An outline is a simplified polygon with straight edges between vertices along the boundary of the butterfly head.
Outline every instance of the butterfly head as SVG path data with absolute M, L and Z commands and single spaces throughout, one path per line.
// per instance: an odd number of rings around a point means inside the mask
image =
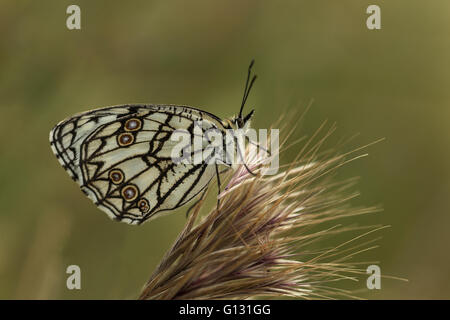
M 240 115 L 236 117 L 233 118 L 232 121 L 236 129 L 248 129 L 250 126 L 251 119 L 253 116 L 255 110 L 251 110 L 247 115 L 243 117 Z
M 240 116 L 236 116 L 226 119 L 222 121 L 222 125 L 227 129 L 234 129 L 232 130 L 242 129 L 245 131 L 250 127 L 251 117 L 252 119 L 255 110 L 251 110 L 251 112 L 245 116 L 244 117 Z

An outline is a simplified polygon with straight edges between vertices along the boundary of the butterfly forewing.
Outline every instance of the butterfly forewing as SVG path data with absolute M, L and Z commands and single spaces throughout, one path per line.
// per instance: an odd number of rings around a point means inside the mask
M 221 120 L 212 114 L 186 106 L 162 105 L 125 105 L 94 110 L 79 114 L 61 122 L 50 132 L 50 140 L 52 149 L 61 164 L 73 179 L 78 182 L 82 190 L 95 204 L 112 218 L 132 224 L 139 224 L 161 212 L 178 208 L 192 199 L 202 191 L 216 174 L 215 166 L 208 162 L 190 163 L 172 161 L 172 152 L 177 141 L 171 140 L 171 135 L 175 131 L 191 135 L 194 131 L 195 122 L 201 121 L 203 130 L 213 129 L 224 130 Z M 194 153 L 203 150 L 190 150 Z

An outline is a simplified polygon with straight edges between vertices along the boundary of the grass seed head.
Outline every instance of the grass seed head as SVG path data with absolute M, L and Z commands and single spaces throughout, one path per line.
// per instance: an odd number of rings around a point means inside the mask
M 374 226 L 345 242 L 326 248 L 320 246 L 320 242 L 326 237 L 364 228 L 347 227 L 338 223 L 338 219 L 374 212 L 377 208 L 353 208 L 348 202 L 358 194 L 349 192 L 357 180 L 333 181 L 333 174 L 340 166 L 360 156 L 350 157 L 352 153 L 340 154 L 332 150 L 323 153 L 320 146 L 334 129 L 333 126 L 321 139 L 315 135 L 304 145 L 296 159 L 273 176 L 258 175 L 253 177 L 243 165 L 227 176 L 228 183 L 218 197 L 220 201 L 219 207 L 211 209 L 204 217 L 199 214 L 205 203 L 201 200 L 189 216 L 184 229 L 143 288 L 139 299 L 240 299 L 260 297 L 300 297 L 308 299 L 319 298 L 353 297 L 351 293 L 333 285 L 336 281 L 356 280 L 358 275 L 364 272 L 358 263 L 350 262 L 352 257 L 358 253 L 373 248 L 368 245 L 372 241 L 360 243 L 361 238 L 380 228 Z M 247 152 L 246 163 L 251 170 L 257 173 L 264 169 L 266 157 Z

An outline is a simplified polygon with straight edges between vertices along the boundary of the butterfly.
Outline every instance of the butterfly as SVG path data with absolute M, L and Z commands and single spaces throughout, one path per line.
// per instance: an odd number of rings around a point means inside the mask
M 249 67 L 242 102 L 238 116 L 223 120 L 211 113 L 193 107 L 182 105 L 121 105 L 96 109 L 77 114 L 58 123 L 50 132 L 50 145 L 59 162 L 74 181 L 78 183 L 81 189 L 94 204 L 112 219 L 134 225 L 139 224 L 185 205 L 204 191 L 212 179 L 216 176 L 220 191 L 220 175 L 218 167 L 224 165 L 231 168 L 232 164 L 220 160 L 190 162 L 174 161 L 173 152 L 177 143 L 170 138 L 174 132 L 181 132 L 191 136 L 200 122 L 202 132 L 213 130 L 220 131 L 242 129 L 248 129 L 254 110 L 245 116 L 241 113 L 257 75 L 251 77 L 252 61 Z M 196 149 L 190 148 L 188 152 L 192 154 L 198 151 L 204 151 L 205 142 Z

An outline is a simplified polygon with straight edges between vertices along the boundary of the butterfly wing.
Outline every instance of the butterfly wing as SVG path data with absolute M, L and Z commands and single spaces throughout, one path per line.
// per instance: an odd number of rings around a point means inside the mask
M 167 105 L 124 105 L 94 110 L 79 114 L 61 122 L 50 132 L 50 140 L 52 149 L 61 164 L 73 179 L 80 185 L 83 192 L 101 209 L 114 219 L 131 224 L 139 224 L 163 211 L 173 210 L 187 203 L 203 190 L 216 174 L 215 167 L 208 162 L 188 163 L 172 161 L 172 152 L 177 142 L 170 139 L 173 132 L 192 134 L 195 121 L 202 121 L 202 130 L 215 129 L 220 130 L 221 120 L 213 115 L 191 107 Z M 202 146 L 207 143 L 203 141 Z

